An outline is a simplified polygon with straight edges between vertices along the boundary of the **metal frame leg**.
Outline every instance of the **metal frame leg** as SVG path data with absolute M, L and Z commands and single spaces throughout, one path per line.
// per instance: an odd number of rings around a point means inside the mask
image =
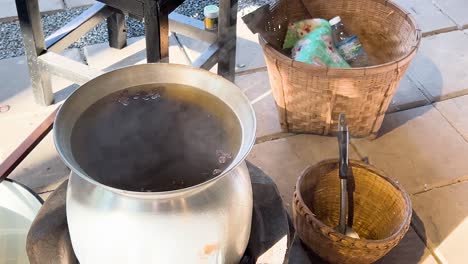
M 120 49 L 124 48 L 127 44 L 127 28 L 125 20 L 125 15 L 121 12 L 117 12 L 107 18 L 108 38 L 110 47 Z
M 238 0 L 219 0 L 219 24 L 218 34 L 219 44 L 222 50 L 221 50 L 219 59 L 218 64 L 218 74 L 231 81 L 234 81 L 235 75 L 236 51 L 236 32 L 237 18 Z
M 160 0 L 144 0 L 144 11 L 145 31 L 146 43 L 147 61 L 148 63 L 164 61 L 167 62 L 169 54 L 169 41 L 168 36 L 169 32 L 168 19 L 168 14 L 162 14 L 160 6 Z
M 52 88 L 50 76 L 46 71 L 42 71 L 38 63 L 38 56 L 45 52 L 45 42 L 43 33 L 40 13 L 38 4 L 38 0 L 16 0 L 16 6 L 24 43 L 26 54 L 30 77 L 31 79 L 34 97 L 36 102 L 42 105 L 48 105 L 52 104 L 54 98 Z

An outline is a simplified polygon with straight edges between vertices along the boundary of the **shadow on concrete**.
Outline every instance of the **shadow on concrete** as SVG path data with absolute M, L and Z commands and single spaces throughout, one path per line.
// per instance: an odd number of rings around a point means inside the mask
M 424 224 L 420 220 L 415 211 L 413 211 L 411 224 L 410 228 L 399 244 L 394 247 L 391 251 L 376 263 L 380 264 L 384 264 L 401 263 L 402 259 L 406 263 L 410 264 L 423 263 L 425 253 L 429 253 L 426 245 Z M 416 224 L 422 227 L 418 232 L 413 228 Z
M 426 96 L 429 102 L 433 103 L 435 100 L 424 88 L 418 80 L 429 78 L 432 80 L 432 86 L 430 89 L 432 94 L 439 94 L 443 87 L 443 77 L 440 71 L 431 59 L 427 56 L 418 54 L 415 57 L 408 70 L 406 74 L 407 74 L 411 82 L 415 83 L 415 85 L 423 89 L 422 93 Z M 378 137 L 382 136 L 403 125 L 414 118 L 422 115 L 429 110 L 433 106 L 421 106 L 413 109 L 405 110 L 403 111 L 413 111 L 416 115 L 411 114 L 409 115 L 400 115 L 401 117 L 390 123 L 387 119 L 388 115 L 387 115 L 383 122 L 381 129 L 379 130 Z M 395 114 L 399 112 L 395 112 L 391 114 Z
M 405 111 L 410 112 L 410 114 L 402 114 L 398 112 L 386 116 L 379 131 L 377 135 L 377 138 L 381 137 L 404 125 L 411 120 L 423 115 L 427 112 L 433 108 L 433 106 L 428 105 L 430 106 L 425 106 Z

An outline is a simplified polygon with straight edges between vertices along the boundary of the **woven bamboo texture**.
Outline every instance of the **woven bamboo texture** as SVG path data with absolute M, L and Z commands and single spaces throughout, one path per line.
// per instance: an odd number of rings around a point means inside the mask
M 340 203 L 340 182 L 338 174 L 339 168 L 338 159 L 326 160 L 306 169 L 297 181 L 293 201 L 293 213 L 294 225 L 301 240 L 317 254 L 331 263 L 372 263 L 381 258 L 399 243 L 409 228 L 412 213 L 411 204 L 409 197 L 396 182 L 385 176 L 383 172 L 367 164 L 357 161 L 350 160 L 351 175 L 354 180 L 354 222 L 352 228 L 359 234 L 360 240 L 345 236 L 333 229 L 338 224 Z
M 286 131 L 327 135 L 336 133 L 339 113 L 345 113 L 349 122 L 351 135 L 357 137 L 376 136 L 396 90 L 419 46 L 421 33 L 412 17 L 391 1 L 381 0 L 289 0 L 279 2 L 271 8 L 271 15 L 265 21 L 266 34 L 259 37 L 263 49 L 273 94 L 277 105 L 282 128 Z M 360 68 L 344 69 L 320 67 L 294 61 L 281 50 L 288 23 L 307 18 L 319 18 L 330 19 L 337 15 L 341 16 L 343 22 L 350 31 L 357 34 L 370 58 L 373 66 Z

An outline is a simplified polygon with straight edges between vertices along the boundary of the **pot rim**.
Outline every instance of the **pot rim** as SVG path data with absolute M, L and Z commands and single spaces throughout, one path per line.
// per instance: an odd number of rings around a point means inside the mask
M 113 73 L 127 70 L 130 68 L 138 68 L 149 67 L 146 65 L 153 65 L 150 67 L 163 67 L 184 68 L 194 71 L 204 72 L 204 74 L 210 75 L 214 78 L 220 79 L 238 88 L 239 95 L 241 96 L 253 117 L 252 132 L 253 136 L 250 142 L 246 142 L 244 137 L 242 137 L 239 153 L 236 156 L 231 164 L 219 175 L 203 182 L 184 188 L 174 190 L 155 192 L 142 192 L 126 190 L 113 187 L 103 184 L 97 181 L 90 176 L 78 169 L 76 169 L 74 163 L 78 164 L 77 161 L 73 162 L 68 159 L 59 143 L 57 130 L 55 128 L 53 135 L 55 147 L 62 160 L 71 170 L 70 176 L 73 174 L 77 175 L 91 183 L 118 194 L 142 198 L 149 198 L 153 199 L 157 196 L 163 198 L 168 196 L 179 195 L 185 193 L 196 191 L 209 186 L 229 174 L 244 162 L 254 145 L 256 137 L 255 137 L 257 122 L 254 109 L 250 101 L 247 97 L 236 84 L 216 74 L 206 70 L 187 65 L 164 63 L 148 63 L 144 64 L 127 66 L 107 72 L 94 78 L 82 85 L 70 94 L 70 95 L 60 107 L 54 121 L 54 127 L 62 122 L 61 114 L 64 106 L 67 107 L 69 101 L 68 99 L 75 96 L 79 93 L 80 88 L 93 81 L 100 78 L 104 78 Z M 240 122 L 242 130 L 246 129 Z M 245 151 L 241 151 L 242 146 L 244 146 Z M 238 158 L 237 162 L 234 161 Z

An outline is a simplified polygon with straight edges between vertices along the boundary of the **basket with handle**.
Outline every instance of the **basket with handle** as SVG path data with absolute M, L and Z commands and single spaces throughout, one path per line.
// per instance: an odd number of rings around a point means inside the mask
M 353 230 L 359 234 L 359 239 L 343 235 L 333 228 L 338 225 L 340 209 L 340 178 L 338 177 L 339 163 L 337 159 L 323 161 L 313 166 L 308 167 L 297 180 L 293 201 L 293 220 L 296 231 L 301 240 L 318 255 L 329 262 L 343 264 L 350 263 L 373 263 L 382 257 L 398 244 L 408 230 L 411 220 L 412 212 L 410 199 L 407 193 L 401 188 L 399 184 L 386 176 L 381 170 L 359 161 L 349 160 L 350 174 L 354 182 L 352 186 L 354 190 L 353 199 Z
M 389 0 L 291 0 L 287 1 L 279 1 L 271 7 L 269 16 L 263 21 L 265 29 L 259 36 L 269 75 L 272 90 L 277 106 L 282 128 L 286 131 L 327 135 L 336 133 L 339 113 L 345 113 L 351 125 L 350 132 L 352 136 L 361 137 L 376 135 L 379 129 L 396 90 L 419 46 L 421 33 L 412 17 L 405 11 Z M 358 36 L 365 50 L 373 60 L 374 66 L 348 69 L 319 67 L 292 60 L 282 49 L 282 45 L 288 24 L 307 18 L 318 18 L 331 19 L 339 14 L 347 28 Z

